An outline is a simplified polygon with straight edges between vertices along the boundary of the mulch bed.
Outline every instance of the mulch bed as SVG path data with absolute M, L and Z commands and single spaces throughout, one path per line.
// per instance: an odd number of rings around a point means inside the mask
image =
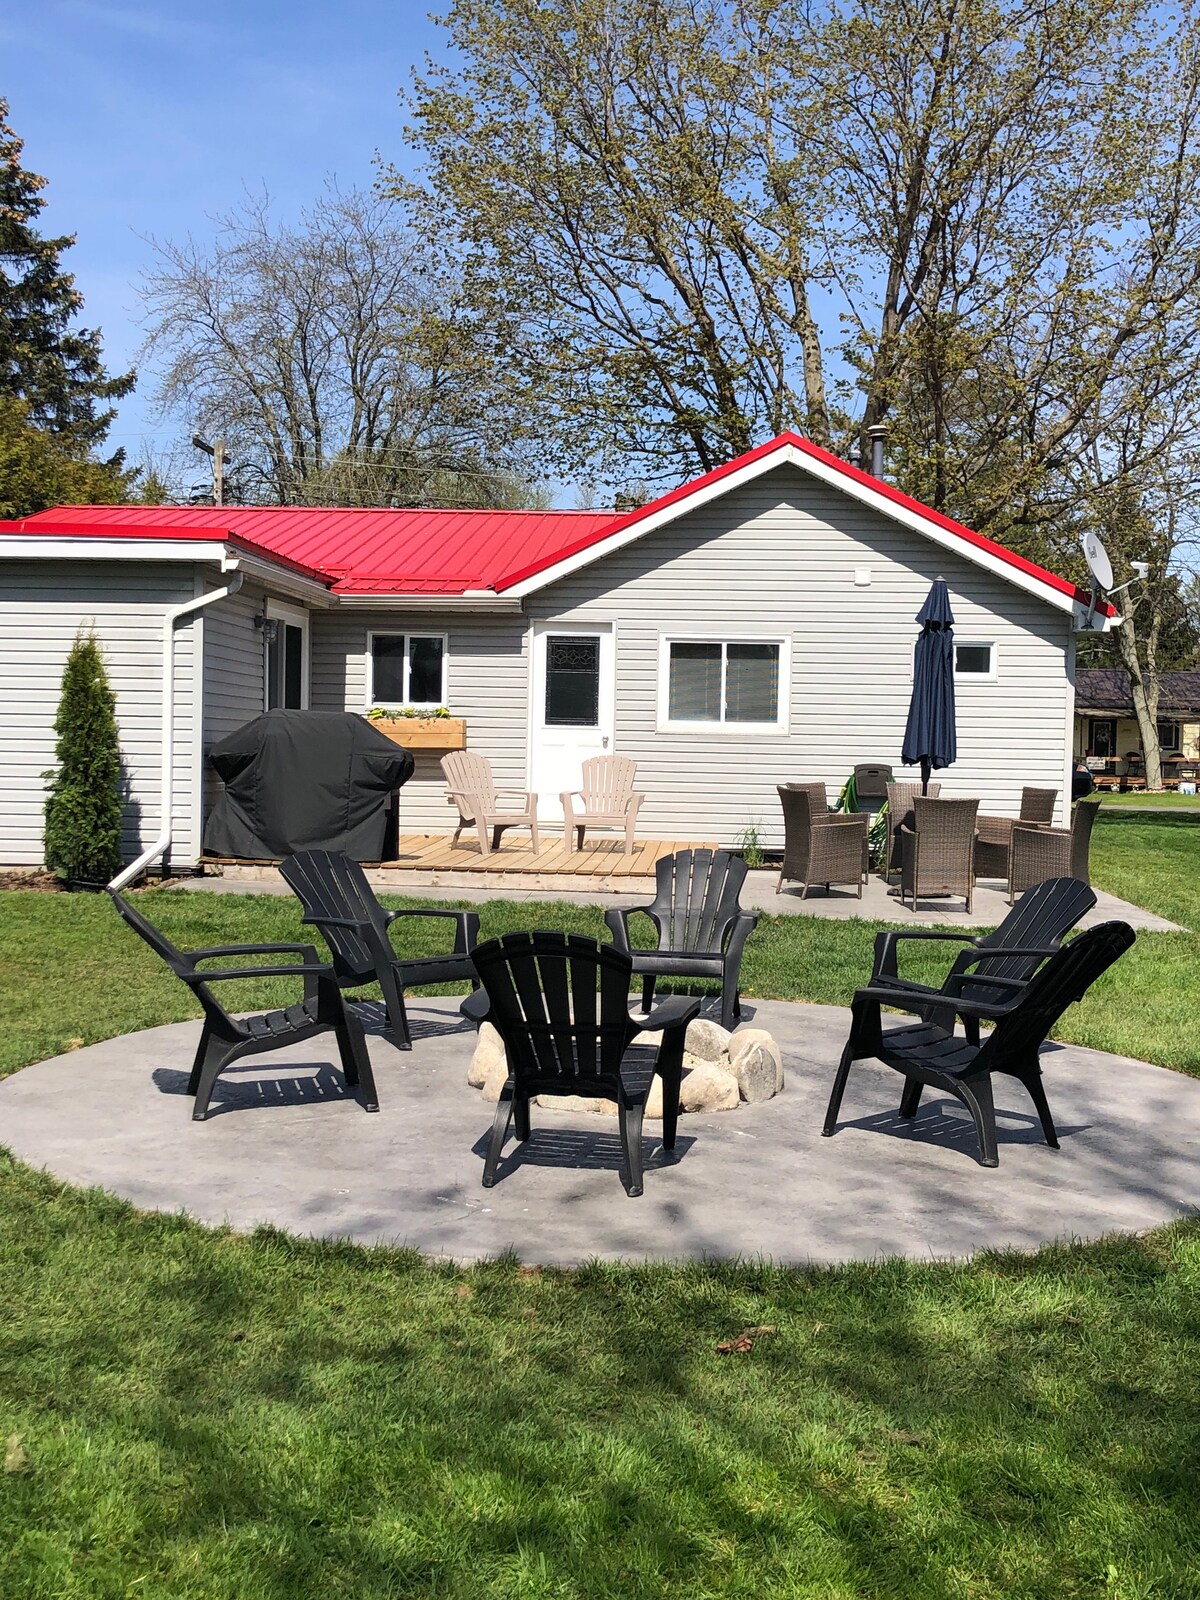
M 65 884 L 54 874 L 43 871 L 0 871 L 0 891 L 65 892 Z

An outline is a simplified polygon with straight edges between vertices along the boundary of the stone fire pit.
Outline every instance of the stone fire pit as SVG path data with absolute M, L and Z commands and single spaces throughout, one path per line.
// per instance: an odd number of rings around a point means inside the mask
M 736 1109 L 742 1102 L 756 1103 L 771 1098 L 783 1088 L 784 1075 L 780 1050 L 771 1034 L 760 1028 L 740 1029 L 731 1033 L 708 1019 L 696 1019 L 687 1028 L 681 1096 L 682 1112 L 710 1112 Z M 496 1102 L 509 1073 L 503 1043 L 493 1024 L 483 1022 L 468 1070 L 468 1084 L 481 1090 L 484 1101 Z M 537 1103 L 549 1109 L 585 1111 L 616 1116 L 615 1100 L 574 1096 L 540 1096 Z M 645 1116 L 662 1119 L 662 1083 L 656 1076 L 649 1093 Z M 649 1033 L 638 1035 L 634 1043 L 658 1044 L 661 1035 Z

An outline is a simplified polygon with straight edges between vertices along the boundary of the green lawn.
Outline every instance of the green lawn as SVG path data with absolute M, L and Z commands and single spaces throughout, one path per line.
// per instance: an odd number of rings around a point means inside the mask
M 1200 795 L 1186 795 L 1173 791 L 1158 793 L 1131 791 L 1125 794 L 1109 793 L 1104 796 L 1103 805 L 1107 807 L 1193 811 L 1200 810 Z
M 604 1600 L 631 1597 L 994 1600 L 1163 1600 L 1200 1594 L 1200 1222 L 1129 1239 L 950 1266 L 892 1263 L 807 1273 L 743 1265 L 535 1272 L 504 1261 L 464 1271 L 426 1265 L 410 1255 L 218 1232 L 67 1188 L 0 1159 L 0 1435 L 10 1441 L 0 1485 L 0 1598 L 10 1600 L 306 1600 L 315 1597 Z M 0 1043 L 5 1071 L 87 1040 L 191 1014 L 189 997 L 95 898 L 0 895 Z M 1200 1073 L 1178 1014 L 1198 980 L 1192 935 L 1146 935 L 1061 1032 Z M 1188 817 L 1102 815 L 1094 852 L 1098 882 L 1195 927 L 1200 909 L 1200 826 Z M 844 1001 L 868 962 L 873 925 L 766 919 L 748 949 L 747 986 L 756 993 Z M 289 937 L 297 927 L 289 901 L 153 892 L 143 903 L 184 944 Z M 596 929 L 599 914 L 582 908 L 489 906 L 485 931 L 536 921 Z M 978 1183 L 1004 1180 L 964 1163 L 960 1203 Z M 749 1353 L 720 1355 L 716 1345 L 755 1328 Z M 778 1203 L 804 1205 L 803 1171 L 794 1192 Z

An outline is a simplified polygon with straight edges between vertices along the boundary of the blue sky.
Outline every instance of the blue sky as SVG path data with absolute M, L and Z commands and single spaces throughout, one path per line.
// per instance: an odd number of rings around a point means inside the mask
M 94 4 L 87 0 L 42 0 L 38 5 L 0 7 L 0 53 L 8 67 L 0 92 L 10 100 L 10 123 L 25 142 L 25 166 L 49 179 L 42 229 L 79 236 L 65 260 L 85 298 L 85 323 L 102 328 L 110 371 L 127 369 L 141 340 L 137 279 L 152 257 L 146 238 L 210 234 L 209 216 L 236 203 L 246 188 L 268 190 L 282 214 L 292 214 L 313 197 L 329 174 L 346 186 L 371 182 L 375 150 L 403 167 L 403 113 L 396 95 L 426 51 L 439 49 L 440 33 L 423 7 L 403 0 L 341 0 L 336 3 L 210 0 L 210 4 Z M 137 461 L 145 444 L 171 444 L 179 430 L 155 417 L 148 374 L 122 406 L 111 437 Z

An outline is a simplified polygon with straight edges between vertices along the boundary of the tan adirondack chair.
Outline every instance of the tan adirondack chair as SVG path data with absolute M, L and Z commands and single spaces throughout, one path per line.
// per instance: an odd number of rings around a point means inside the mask
M 533 853 L 539 853 L 539 839 L 537 818 L 537 795 L 526 791 L 496 789 L 490 763 L 485 757 L 467 752 L 455 752 L 442 758 L 441 766 L 449 788 L 448 802 L 457 806 L 459 817 L 452 844 L 456 844 L 465 827 L 474 825 L 478 831 L 482 854 L 486 856 L 499 847 L 503 831 L 511 827 L 529 828 Z M 501 809 L 500 799 L 518 797 L 523 801 L 523 810 Z
M 637 764 L 630 758 L 615 755 L 591 758 L 583 763 L 581 788 L 576 791 L 564 792 L 561 796 L 564 813 L 564 836 L 568 855 L 583 847 L 586 828 L 597 826 L 623 828 L 625 835 L 624 855 L 633 854 L 636 819 L 644 796 L 633 792 Z

